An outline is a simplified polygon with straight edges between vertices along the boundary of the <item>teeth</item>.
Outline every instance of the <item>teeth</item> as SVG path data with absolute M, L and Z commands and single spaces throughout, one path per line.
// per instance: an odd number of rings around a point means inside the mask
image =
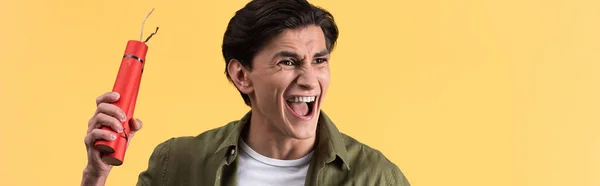
M 316 96 L 312 96 L 310 97 L 293 97 L 287 100 L 289 102 L 311 102 L 315 101 Z

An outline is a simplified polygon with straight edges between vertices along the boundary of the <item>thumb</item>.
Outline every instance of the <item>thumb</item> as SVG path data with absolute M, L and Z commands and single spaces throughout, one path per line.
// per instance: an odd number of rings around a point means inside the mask
M 130 128 L 131 130 L 129 135 L 128 138 L 129 139 L 127 143 L 127 147 L 128 147 L 130 143 L 132 138 L 134 137 L 135 133 L 141 129 L 143 125 L 142 121 L 138 119 L 133 119 L 129 121 Z
M 129 123 L 131 131 L 130 133 L 130 137 L 131 137 L 138 131 L 143 127 L 143 122 L 139 119 L 131 119 Z

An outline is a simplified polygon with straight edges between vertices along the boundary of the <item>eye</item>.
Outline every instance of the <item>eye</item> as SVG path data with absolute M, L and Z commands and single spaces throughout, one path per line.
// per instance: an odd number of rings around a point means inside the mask
M 296 63 L 291 60 L 283 60 L 278 63 L 286 66 L 294 66 L 295 64 Z
M 317 58 L 316 60 L 315 58 L 315 63 L 320 64 L 320 63 L 324 63 L 328 61 L 326 58 Z

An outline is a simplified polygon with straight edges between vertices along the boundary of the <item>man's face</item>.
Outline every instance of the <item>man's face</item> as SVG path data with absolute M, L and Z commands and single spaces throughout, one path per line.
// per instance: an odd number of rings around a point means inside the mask
M 260 51 L 256 54 L 253 60 L 253 69 L 247 74 L 252 86 L 252 91 L 247 93 L 251 99 L 253 112 L 259 112 L 265 121 L 284 136 L 299 139 L 307 139 L 315 136 L 317 123 L 320 111 L 320 106 L 328 87 L 330 79 L 329 62 L 329 52 L 326 47 L 326 41 L 320 26 L 309 26 L 296 29 L 287 29 L 273 39 Z

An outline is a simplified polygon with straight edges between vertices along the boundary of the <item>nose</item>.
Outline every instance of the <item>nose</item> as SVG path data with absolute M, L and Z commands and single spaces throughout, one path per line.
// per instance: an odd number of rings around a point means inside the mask
M 297 80 L 297 84 L 303 88 L 304 89 L 308 90 L 312 90 L 318 87 L 319 85 L 319 83 L 316 74 L 313 69 L 312 67 L 305 67 L 307 68 L 303 68 Z

